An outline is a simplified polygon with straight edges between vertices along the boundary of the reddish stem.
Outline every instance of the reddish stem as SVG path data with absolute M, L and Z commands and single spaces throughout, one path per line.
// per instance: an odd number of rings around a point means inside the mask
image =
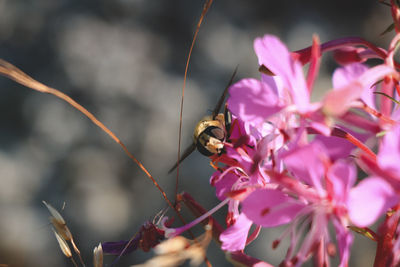
M 396 233 L 396 231 L 400 218 L 400 213 L 396 212 L 390 215 L 388 213 L 385 220 L 379 228 L 378 231 L 378 240 L 376 254 L 375 258 L 374 267 L 382 267 L 391 266 L 391 262 L 393 258 L 393 239 Z M 399 211 L 400 205 L 396 205 L 395 211 Z
M 384 115 L 383 113 L 379 112 L 365 104 L 364 102 L 362 108 L 365 112 L 366 112 L 376 117 L 382 121 L 389 124 L 394 125 L 396 124 L 396 122 L 390 118 Z M 384 99 L 384 98 L 390 102 L 392 101 L 386 97 L 381 98 Z
M 380 133 L 381 129 L 377 123 L 365 117 L 363 117 L 359 115 L 352 112 L 348 112 L 346 113 L 340 117 L 340 119 L 352 126 L 357 127 L 366 131 L 368 131 L 374 134 Z
M 321 44 L 321 53 L 335 50 L 340 48 L 352 46 L 364 46 L 368 48 L 374 52 L 378 58 L 385 59 L 387 56 L 387 51 L 386 51 L 363 39 L 358 37 L 347 37 L 343 38 L 337 39 L 330 41 Z M 308 63 L 311 58 L 311 54 L 312 46 L 306 48 L 292 52 L 299 55 L 299 60 L 304 64 Z M 398 62 L 394 62 L 395 68 L 400 68 L 400 64 Z

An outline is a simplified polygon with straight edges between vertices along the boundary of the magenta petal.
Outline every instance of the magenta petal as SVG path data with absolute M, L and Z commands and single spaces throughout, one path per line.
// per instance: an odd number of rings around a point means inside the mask
M 305 205 L 277 190 L 265 189 L 261 189 L 253 192 L 242 202 L 242 212 L 251 220 L 256 224 L 266 227 L 273 227 L 291 222 Z
M 283 156 L 284 162 L 288 170 L 292 173 L 295 178 L 305 182 L 310 185 L 316 188 L 320 192 L 325 192 L 321 184 L 321 179 L 324 175 L 325 169 L 323 162 L 324 157 L 328 157 L 323 146 L 316 142 L 311 143 L 311 144 L 301 147 L 296 148 L 292 150 L 287 154 Z
M 322 143 L 326 149 L 329 156 L 332 161 L 336 161 L 337 159 L 349 157 L 350 153 L 357 147 L 346 139 L 333 136 L 316 135 L 314 140 Z M 369 135 L 356 132 L 344 127 L 340 127 L 340 128 L 356 137 L 356 138 L 362 142 L 365 142 L 369 136 Z
M 254 125 L 258 125 L 266 120 L 270 116 L 276 113 L 282 108 L 278 106 L 278 100 L 276 95 L 268 85 L 255 79 L 243 79 L 230 87 L 229 92 L 230 96 L 227 102 L 230 111 L 244 122 L 249 122 Z
M 366 71 L 369 69 L 366 65 L 359 63 L 353 63 L 336 69 L 334 73 L 332 79 L 334 89 L 335 88 L 339 88 L 347 86 L 348 84 L 357 79 Z
M 267 85 L 271 88 L 272 92 L 280 98 L 283 98 L 283 94 L 282 91 L 284 86 L 282 84 L 281 78 L 280 78 L 277 76 L 271 76 L 263 74 L 261 74 L 261 81 L 264 83 L 269 84 Z
M 340 68 L 336 69 L 333 75 L 333 84 L 334 88 L 340 88 L 344 87 L 360 77 L 364 72 L 368 70 L 368 68 L 366 65 L 359 63 L 353 63 Z M 373 91 L 374 92 L 373 84 L 368 84 L 364 89 L 361 98 L 369 107 L 375 108 L 374 97 Z
M 247 218 L 245 214 L 241 213 L 235 223 L 229 227 L 221 234 L 219 238 L 222 243 L 221 249 L 229 251 L 238 251 L 243 250 L 246 244 L 248 233 L 253 222 Z
M 351 106 L 352 102 L 360 98 L 363 91 L 363 87 L 361 83 L 353 82 L 347 86 L 336 90 L 332 90 L 327 93 L 324 98 L 323 103 L 323 110 L 325 114 L 332 116 L 340 116 L 344 114 Z
M 379 65 L 364 72 L 358 79 L 354 80 L 350 83 L 345 86 L 335 90 L 329 91 L 325 96 L 323 103 L 323 109 L 325 113 L 329 115 L 338 116 L 342 115 L 350 108 L 353 101 L 359 99 L 363 94 L 365 89 L 382 79 L 385 76 L 393 73 L 395 71 L 393 69 L 385 65 Z
M 378 163 L 380 167 L 388 171 L 400 173 L 400 126 L 398 125 L 385 134 L 382 144 L 379 151 L 378 158 Z
M 222 201 L 226 198 L 226 194 L 231 191 L 232 191 L 232 187 L 237 180 L 238 180 L 238 176 L 233 173 L 229 172 L 226 174 L 214 184 L 216 191 L 216 196 Z
M 333 192 L 333 196 L 337 202 L 343 202 L 347 201 L 347 197 L 350 191 L 356 180 L 356 169 L 354 165 L 349 163 L 344 160 L 340 160 L 336 162 L 335 161 L 334 165 L 329 168 L 328 173 L 328 177 L 332 184 Z
M 277 37 L 270 35 L 266 35 L 262 38 L 257 38 L 254 42 L 254 48 L 259 60 L 259 64 L 265 66 L 276 75 L 282 78 L 289 91 L 291 92 L 293 100 L 300 112 L 306 112 L 309 108 L 309 92 L 305 81 L 301 63 L 293 59 L 287 48 Z
M 378 217 L 386 212 L 391 207 L 398 202 L 399 198 L 396 193 L 388 183 L 382 179 L 377 177 L 371 177 L 360 182 L 356 187 L 351 190 L 348 202 L 349 217 L 354 224 L 360 227 L 365 227 L 375 222 Z
M 317 135 L 314 140 L 318 140 L 320 142 L 324 144 L 324 145 L 327 149 L 328 154 L 331 160 L 336 160 L 342 158 L 348 157 L 350 155 L 351 151 L 355 149 L 357 147 L 345 139 L 333 136 L 329 136 L 329 137 L 321 135 Z
M 353 243 L 353 239 L 354 239 L 352 234 L 346 227 L 341 224 L 338 220 L 335 219 L 332 221 L 335 229 L 337 242 L 338 244 L 340 258 L 340 262 L 339 267 L 348 267 L 348 264 L 350 256 L 350 250 Z
M 391 118 L 396 121 L 400 121 L 400 109 L 398 108 L 396 108 L 392 111 Z

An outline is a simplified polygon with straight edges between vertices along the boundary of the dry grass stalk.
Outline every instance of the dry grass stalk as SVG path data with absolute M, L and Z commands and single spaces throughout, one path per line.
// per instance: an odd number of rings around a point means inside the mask
M 140 161 L 136 159 L 121 140 L 108 128 L 100 121 L 90 112 L 85 108 L 67 95 L 56 89 L 47 86 L 35 80 L 18 68 L 17 67 L 2 59 L 0 59 L 0 74 L 13 80 L 27 87 L 42 93 L 47 93 L 55 96 L 61 99 L 69 104 L 79 111 L 87 117 L 96 125 L 100 128 L 106 133 L 117 143 L 121 146 L 124 151 L 139 167 L 147 176 L 159 190 L 167 203 L 170 207 L 174 209 L 174 205 L 172 203 L 168 198 L 165 192 L 146 168 L 142 165 Z

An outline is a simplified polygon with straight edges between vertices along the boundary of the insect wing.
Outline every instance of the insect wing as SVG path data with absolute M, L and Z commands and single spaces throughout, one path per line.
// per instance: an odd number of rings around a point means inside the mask
M 219 99 L 217 104 L 212 113 L 212 118 L 215 119 L 215 118 L 218 114 L 219 113 L 225 99 L 229 88 L 232 85 L 234 77 L 235 77 L 238 69 L 238 66 L 237 66 L 234 71 L 228 84 L 225 88 L 220 98 Z
M 184 152 L 181 157 L 168 172 L 168 174 L 169 174 L 176 169 L 176 167 L 196 149 L 196 146 L 193 142 Z

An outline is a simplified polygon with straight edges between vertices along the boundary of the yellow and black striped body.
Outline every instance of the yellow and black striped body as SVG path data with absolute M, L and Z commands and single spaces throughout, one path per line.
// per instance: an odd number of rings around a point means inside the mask
M 221 154 L 223 150 L 225 141 L 227 136 L 225 121 L 225 114 L 219 113 L 214 117 L 214 120 L 212 116 L 206 116 L 201 120 L 198 123 L 195 128 L 193 137 L 197 150 L 202 154 L 206 156 L 211 156 L 215 154 Z

